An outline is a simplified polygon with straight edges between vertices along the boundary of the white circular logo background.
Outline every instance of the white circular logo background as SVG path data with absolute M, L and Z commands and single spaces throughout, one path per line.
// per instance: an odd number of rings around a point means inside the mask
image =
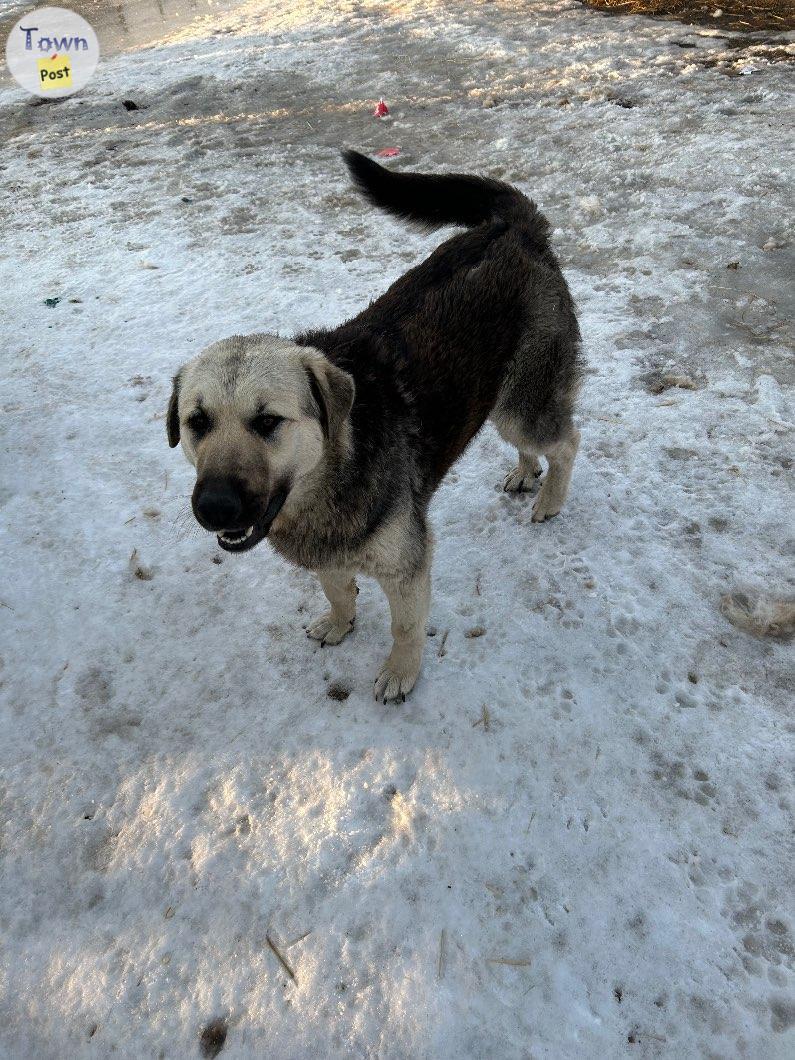
M 6 57 L 9 70 L 19 85 L 30 92 L 43 98 L 57 98 L 70 95 L 84 87 L 95 71 L 99 58 L 99 45 L 95 32 L 87 21 L 79 15 L 67 9 L 55 7 L 43 7 L 21 17 L 11 30 L 6 45 Z

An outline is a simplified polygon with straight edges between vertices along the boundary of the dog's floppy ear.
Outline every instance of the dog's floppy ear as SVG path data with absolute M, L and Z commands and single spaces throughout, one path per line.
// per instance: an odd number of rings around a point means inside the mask
M 353 378 L 346 372 L 333 364 L 322 354 L 306 355 L 303 360 L 309 379 L 310 391 L 319 411 L 321 425 L 326 436 L 330 439 L 336 438 L 350 412 L 355 394 L 355 386 Z
M 169 446 L 172 448 L 176 447 L 180 441 L 180 427 L 178 409 L 178 403 L 181 378 L 180 380 L 181 373 L 177 373 L 173 379 L 173 386 L 168 408 L 166 420 L 167 434 Z

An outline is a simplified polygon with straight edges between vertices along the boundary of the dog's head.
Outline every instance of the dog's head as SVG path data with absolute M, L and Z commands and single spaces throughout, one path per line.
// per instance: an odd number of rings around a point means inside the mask
M 244 552 L 264 539 L 291 493 L 296 492 L 327 453 L 338 455 L 347 443 L 349 416 L 354 396 L 354 379 L 317 351 L 274 336 L 264 334 L 226 339 L 209 347 L 177 373 L 167 415 L 168 441 L 173 448 L 180 442 L 188 459 L 196 467 L 197 479 L 192 498 L 193 511 L 201 527 L 217 533 L 220 546 L 230 552 Z

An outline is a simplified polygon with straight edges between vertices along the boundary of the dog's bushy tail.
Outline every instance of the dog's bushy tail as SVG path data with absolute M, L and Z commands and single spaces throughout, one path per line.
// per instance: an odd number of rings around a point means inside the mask
M 368 201 L 394 215 L 429 230 L 448 225 L 472 227 L 488 221 L 517 222 L 538 216 L 535 205 L 514 187 L 493 179 L 463 174 L 430 175 L 390 171 L 357 151 L 345 150 L 343 157 L 355 184 Z

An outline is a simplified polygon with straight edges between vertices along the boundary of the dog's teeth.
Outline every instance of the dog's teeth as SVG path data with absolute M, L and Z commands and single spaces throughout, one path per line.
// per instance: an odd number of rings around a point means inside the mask
M 245 530 L 234 532 L 222 532 L 218 535 L 221 540 L 229 544 L 237 544 L 242 542 L 251 537 L 254 531 L 254 527 L 252 526 Z

